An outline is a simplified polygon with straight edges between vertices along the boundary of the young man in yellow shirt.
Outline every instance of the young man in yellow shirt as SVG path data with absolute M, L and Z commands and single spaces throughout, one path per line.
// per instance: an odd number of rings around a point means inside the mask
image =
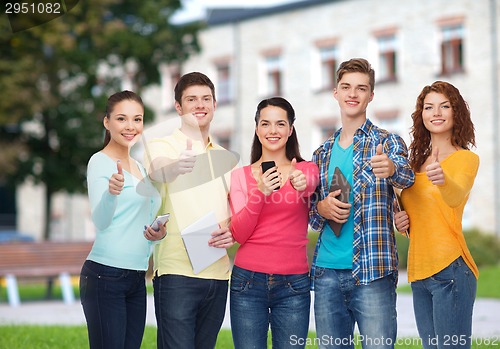
M 149 174 L 154 181 L 162 184 L 162 207 L 159 214 L 170 213 L 170 219 L 167 225 L 167 235 L 154 249 L 154 276 L 153 280 L 156 318 L 158 327 L 157 344 L 160 349 L 197 348 L 214 348 L 219 330 L 224 319 L 227 295 L 230 264 L 227 255 L 198 273 L 194 272 L 181 236 L 181 230 L 213 211 L 221 227 L 212 233 L 212 238 L 206 243 L 218 248 L 229 248 L 234 242 L 227 224 L 230 213 L 227 199 L 230 170 L 237 163 L 234 155 L 213 142 L 209 132 L 216 107 L 215 89 L 213 84 L 207 76 L 197 71 L 183 75 L 175 87 L 175 107 L 181 119 L 181 127 L 168 136 L 151 140 L 147 149 L 150 161 Z M 220 171 L 220 154 L 223 155 L 223 167 L 227 167 L 227 178 L 223 175 L 217 178 L 213 174 Z

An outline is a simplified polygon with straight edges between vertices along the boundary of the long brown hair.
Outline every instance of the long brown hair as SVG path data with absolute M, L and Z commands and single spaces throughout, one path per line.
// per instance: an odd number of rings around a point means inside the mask
M 110 115 L 117 104 L 125 100 L 130 100 L 139 103 L 144 110 L 144 105 L 142 100 L 140 96 L 131 91 L 125 90 L 124 91 L 118 92 L 110 96 L 107 101 L 105 113 L 104 117 L 109 119 Z M 104 139 L 104 143 L 103 148 L 110 142 L 111 136 L 109 130 L 106 130 Z
M 269 106 L 274 106 L 283 109 L 287 114 L 288 121 L 291 127 L 293 126 L 295 119 L 295 112 L 291 104 L 285 99 L 281 97 L 271 97 L 273 98 L 264 99 L 258 104 L 255 116 L 255 123 L 257 127 L 260 116 L 261 110 Z M 286 156 L 288 160 L 292 160 L 294 157 L 299 162 L 304 161 L 300 154 L 298 139 L 295 127 L 293 127 L 292 132 L 287 141 L 286 146 Z M 259 160 L 262 155 L 262 144 L 255 132 L 251 149 L 251 163 L 254 163 Z
M 436 81 L 431 85 L 425 86 L 417 98 L 415 110 L 412 114 L 413 125 L 411 131 L 412 141 L 409 148 L 410 152 L 409 161 L 411 166 L 414 171 L 418 171 L 431 154 L 431 135 L 424 125 L 422 115 L 424 104 L 424 100 L 428 93 L 434 92 L 445 95 L 449 99 L 453 112 L 452 145 L 465 149 L 470 149 L 471 145 L 475 147 L 475 133 L 474 126 L 471 119 L 469 107 L 457 88 L 448 82 Z

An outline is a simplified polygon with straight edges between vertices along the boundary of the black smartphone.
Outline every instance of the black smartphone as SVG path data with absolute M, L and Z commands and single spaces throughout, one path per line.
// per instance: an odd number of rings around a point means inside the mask
M 271 168 L 276 166 L 275 161 L 263 161 L 261 164 L 262 168 L 262 172 L 264 173 Z M 277 187 L 276 189 L 273 190 L 277 190 L 281 187 Z M 277 173 L 277 171 L 275 171 L 271 173 Z
M 263 173 L 270 169 L 271 168 L 276 166 L 275 161 L 263 161 L 261 164 Z

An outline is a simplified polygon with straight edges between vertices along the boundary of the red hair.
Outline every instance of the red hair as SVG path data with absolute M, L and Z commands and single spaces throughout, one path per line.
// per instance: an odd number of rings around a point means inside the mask
M 410 153 L 409 162 L 414 171 L 419 171 L 420 168 L 431 154 L 431 138 L 430 133 L 424 126 L 422 115 L 424 104 L 424 100 L 428 93 L 434 92 L 445 95 L 449 99 L 453 112 L 452 145 L 465 149 L 470 149 L 471 145 L 475 147 L 475 133 L 474 126 L 472 122 L 468 105 L 461 95 L 458 89 L 448 82 L 438 81 L 429 86 L 425 86 L 417 98 L 415 110 L 412 114 L 413 125 L 411 131 L 412 141 L 409 148 Z

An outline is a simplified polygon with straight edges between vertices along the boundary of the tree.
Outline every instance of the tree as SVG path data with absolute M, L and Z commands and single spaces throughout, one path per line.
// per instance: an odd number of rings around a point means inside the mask
M 136 72 L 132 78 L 135 92 L 140 93 L 143 88 L 160 80 L 158 68 L 161 63 L 181 62 L 198 49 L 196 34 L 200 26 L 196 23 L 180 26 L 170 25 L 169 18 L 181 5 L 179 0 L 134 1 L 130 0 L 88 0 L 80 2 L 66 14 L 47 23 L 14 33 L 10 30 L 7 18 L 0 18 L 0 90 L 0 135 L 1 159 L 7 163 L 0 174 L 0 178 L 9 178 L 9 183 L 18 184 L 28 179 L 45 184 L 46 196 L 44 239 L 49 239 L 51 200 L 55 193 L 61 191 L 72 193 L 84 190 L 86 165 L 90 156 L 101 148 L 103 135 L 102 123 L 105 103 L 108 95 L 119 90 L 122 76 L 102 73 L 100 68 L 107 67 L 110 73 L 133 61 Z

